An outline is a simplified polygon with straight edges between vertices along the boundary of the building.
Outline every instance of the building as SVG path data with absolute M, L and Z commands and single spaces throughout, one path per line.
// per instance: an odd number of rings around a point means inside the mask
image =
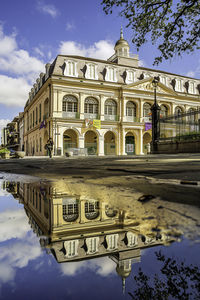
M 133 56 L 130 55 L 128 42 L 124 38 L 121 30 L 120 39 L 115 43 L 114 55 L 107 60 L 102 60 L 70 55 L 58 55 L 52 64 L 46 64 L 46 73 L 41 73 L 29 94 L 29 98 L 24 109 L 24 147 L 27 155 L 46 156 L 45 146 L 49 138 L 53 139 L 54 146 L 53 155 L 63 155 L 70 150 L 86 148 L 89 155 L 119 155 L 134 154 L 141 155 L 147 153 L 147 146 L 151 139 L 151 107 L 154 101 L 154 90 L 152 81 L 155 76 L 160 77 L 157 89 L 157 99 L 161 109 L 161 116 L 194 110 L 200 107 L 200 80 L 161 71 L 145 68 L 139 66 L 139 59 L 137 55 Z
M 110 202 L 94 199 L 86 198 L 82 195 L 69 194 L 65 185 L 61 186 L 57 183 L 43 183 L 39 182 L 25 183 L 4 182 L 4 187 L 14 198 L 19 200 L 23 205 L 29 220 L 29 223 L 34 232 L 39 238 L 41 247 L 47 249 L 48 253 L 52 253 L 58 263 L 76 262 L 101 257 L 108 257 L 115 262 L 117 274 L 122 278 L 122 285 L 125 290 L 125 279 L 131 274 L 133 263 L 140 262 L 143 250 L 160 245 L 169 245 L 173 242 L 178 239 L 174 237 L 170 228 L 160 225 L 160 231 L 152 231 L 152 225 L 148 218 L 143 218 L 142 222 L 136 222 L 135 215 L 132 219 L 129 212 L 120 208 L 112 207 Z M 142 212 L 136 209 L 135 214 L 140 216 Z

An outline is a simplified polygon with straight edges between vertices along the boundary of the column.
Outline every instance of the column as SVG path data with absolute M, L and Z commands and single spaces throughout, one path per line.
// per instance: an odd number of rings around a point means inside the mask
M 79 103 L 80 115 L 80 119 L 83 120 L 85 119 L 84 114 L 84 94 L 83 93 L 79 93 Z
M 139 139 L 140 151 L 140 155 L 144 155 L 143 148 L 143 130 L 141 129 L 139 129 Z
M 84 142 L 84 137 L 83 136 L 79 136 L 79 148 L 84 148 L 85 147 Z
M 122 153 L 120 154 L 124 155 L 128 155 L 127 154 L 125 150 L 125 136 L 126 132 L 125 134 L 125 129 L 122 128 L 121 141 L 122 149 Z
M 100 136 L 99 137 L 99 143 L 98 156 L 104 156 L 104 137 Z
M 139 114 L 140 122 L 143 122 L 143 109 L 144 99 L 141 99 L 140 104 L 139 110 Z
M 99 109 L 100 119 L 102 121 L 104 121 L 104 109 L 106 97 L 102 95 L 100 95 Z

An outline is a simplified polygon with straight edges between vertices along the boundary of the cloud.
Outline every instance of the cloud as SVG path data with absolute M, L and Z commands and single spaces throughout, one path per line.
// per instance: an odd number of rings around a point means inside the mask
M 38 257 L 42 255 L 42 252 L 40 247 L 33 235 L 31 235 L 24 240 L 17 241 L 15 240 L 9 245 L 3 246 L 1 247 L 0 258 L 0 283 L 5 283 L 6 282 L 13 281 L 15 277 L 17 269 L 26 267 L 28 265 L 29 261 L 37 259 Z
M 15 78 L 9 77 L 5 75 L 0 75 L 0 103 L 1 103 L 8 106 L 14 105 L 15 106 L 24 106 L 25 102 L 28 98 L 28 94 L 32 86 L 28 84 L 27 80 L 21 77 L 19 78 Z
M 33 82 L 38 76 L 40 72 L 44 71 L 44 65 L 43 61 L 37 58 L 30 55 L 29 52 L 23 49 L 19 49 L 17 44 L 15 32 L 10 35 L 5 35 L 3 31 L 3 27 L 0 23 L 0 71 L 4 72 L 4 75 L 0 75 L 0 103 L 8 106 L 12 105 L 19 106 L 23 106 L 28 97 L 28 93 L 32 86 Z
M 0 242 L 1 242 L 14 238 L 21 238 L 25 237 L 27 232 L 30 230 L 30 226 L 28 225 L 27 218 L 25 214 L 23 209 L 19 209 L 17 210 L 11 210 L 13 211 L 8 210 L 1 213 L 0 214 L 0 225 L 1 223 L 0 232 Z
M 0 132 L 1 134 L 1 129 L 5 127 L 6 127 L 6 125 L 12 120 L 6 119 L 0 119 Z M 1 83 L 0 85 L 1 87 Z M 0 191 L 1 193 L 1 189 Z M 1 102 L 1 101 L 0 100 L 0 102 Z
M 11 209 L 0 213 L 0 242 L 5 242 L 1 244 L 0 259 L 0 283 L 4 282 L 3 283 L 14 280 L 16 273 L 17 268 L 23 268 L 27 266 L 30 261 L 35 259 L 42 255 L 42 251 L 37 239 L 30 228 L 30 226 L 28 223 L 27 217 L 25 214 L 24 209 Z
M 75 25 L 72 23 L 68 22 L 66 25 L 66 31 L 70 31 L 74 29 L 75 29 Z
M 190 71 L 186 73 L 186 76 L 191 77 L 195 77 L 195 71 Z
M 56 18 L 59 14 L 59 12 L 54 5 L 50 4 L 44 4 L 44 2 L 40 1 L 38 1 L 37 5 L 37 9 L 42 13 L 50 15 L 52 18 Z
M 41 51 L 39 47 L 35 47 L 34 49 L 35 53 L 41 56 L 42 57 L 44 57 L 44 52 L 43 54 L 42 49 Z
M 105 257 L 101 258 L 94 259 L 78 262 L 73 262 L 65 263 L 61 265 L 60 266 L 62 274 L 68 276 L 73 276 L 79 273 L 79 274 L 85 271 L 86 270 L 91 270 L 97 274 L 104 277 L 109 275 L 115 273 L 116 265 L 112 260 L 107 257 Z
M 3 28 L 1 24 L 0 27 L 0 70 L 11 74 L 20 75 L 25 75 L 29 74 L 29 75 L 34 74 L 35 75 L 44 70 L 44 63 L 40 60 L 34 57 L 30 56 L 30 55 L 26 50 L 22 49 L 18 49 L 18 46 L 16 40 L 16 36 L 14 33 L 9 36 L 6 36 L 3 32 Z
M 64 54 L 65 55 L 69 54 L 95 58 L 100 59 L 108 59 L 114 52 L 114 45 L 112 42 L 105 40 L 101 40 L 86 48 L 83 44 L 77 43 L 73 41 L 63 41 L 61 42 L 58 50 L 60 54 Z

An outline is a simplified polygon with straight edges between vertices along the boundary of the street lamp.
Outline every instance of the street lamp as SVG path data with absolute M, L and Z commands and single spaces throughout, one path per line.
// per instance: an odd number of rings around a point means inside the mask
M 156 91 L 159 81 L 159 77 L 154 77 L 153 81 L 152 79 L 152 84 L 154 88 L 154 103 L 151 108 L 152 114 L 152 153 L 156 153 L 157 151 L 157 145 L 160 135 L 160 108 L 158 104 L 157 103 L 156 95 Z

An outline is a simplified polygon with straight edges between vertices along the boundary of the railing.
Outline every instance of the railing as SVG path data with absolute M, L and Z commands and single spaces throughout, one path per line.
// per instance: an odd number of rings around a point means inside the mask
M 133 116 L 125 116 L 124 121 L 131 122 L 140 122 L 140 118 Z
M 97 114 L 88 113 L 84 113 L 84 118 L 87 119 L 91 119 L 89 120 L 95 119 L 99 119 L 99 115 Z
M 62 117 L 64 118 L 75 119 L 79 119 L 80 118 L 80 114 L 77 112 L 62 112 Z
M 119 121 L 119 116 L 117 115 L 104 115 L 104 120 L 115 121 Z

